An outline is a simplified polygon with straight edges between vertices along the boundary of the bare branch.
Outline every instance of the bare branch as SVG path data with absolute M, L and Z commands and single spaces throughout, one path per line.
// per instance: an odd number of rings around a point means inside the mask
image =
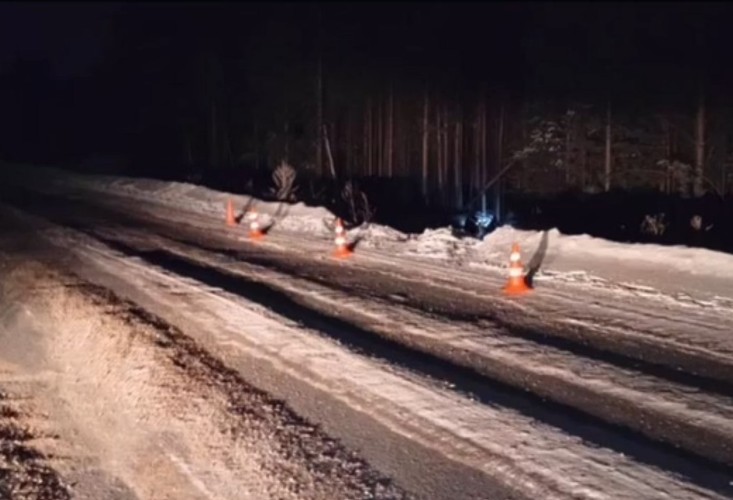
M 356 187 L 352 181 L 347 181 L 342 189 L 341 196 L 344 201 L 348 204 L 349 210 L 349 218 L 352 226 L 367 225 L 371 222 L 376 211 L 370 204 L 367 195 L 357 187 Z
M 283 161 L 273 172 L 272 177 L 275 187 L 270 190 L 277 200 L 282 201 L 294 201 L 298 188 L 295 184 L 297 173 L 293 167 Z

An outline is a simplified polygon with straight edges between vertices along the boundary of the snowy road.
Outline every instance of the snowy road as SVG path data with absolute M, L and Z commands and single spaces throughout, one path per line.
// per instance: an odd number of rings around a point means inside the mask
M 4 211 L 5 216 L 41 228 L 45 240 L 69 253 L 81 276 L 109 287 L 186 331 L 195 331 L 208 350 L 237 363 L 237 350 L 273 365 L 276 371 L 324 396 L 323 403 L 367 414 L 373 424 L 358 438 L 345 422 L 271 382 L 259 381 L 351 447 L 357 449 L 376 467 L 424 498 L 490 498 L 511 492 L 531 498 L 702 498 L 732 495 L 733 416 L 731 310 L 724 297 L 710 300 L 667 295 L 600 282 L 580 288 L 568 281 L 542 282 L 543 292 L 518 303 L 498 295 L 504 276 L 491 269 L 445 269 L 424 260 L 397 257 L 373 248 L 360 249 L 352 262 L 336 262 L 328 257 L 330 241 L 274 234 L 259 244 L 243 241 L 239 232 L 220 227 L 217 220 L 113 198 L 75 200 L 14 190 L 3 192 L 3 201 L 26 212 Z M 412 469 L 379 441 L 382 428 L 417 446 Z M 460 465 L 452 481 L 424 486 L 410 474 L 424 473 L 427 463 L 439 478 L 446 460 Z M 494 487 L 493 495 L 479 490 Z
M 107 290 L 45 265 L 3 253 L 2 303 L 13 307 L 3 313 L 3 357 L 14 360 L 13 377 L 0 377 L 0 385 L 33 402 L 35 409 L 29 416 L 39 415 L 52 441 L 33 444 L 39 447 L 40 464 L 66 479 L 71 498 L 150 499 L 286 498 L 290 499 L 373 498 L 405 498 L 387 479 L 377 476 L 365 463 L 281 404 L 241 379 L 180 332 Z M 8 499 L 67 498 L 61 495 L 47 497 L 32 491 L 10 491 Z M 0 483 L 12 486 L 23 471 L 10 470 Z M 19 358 L 33 358 L 34 369 L 18 364 Z

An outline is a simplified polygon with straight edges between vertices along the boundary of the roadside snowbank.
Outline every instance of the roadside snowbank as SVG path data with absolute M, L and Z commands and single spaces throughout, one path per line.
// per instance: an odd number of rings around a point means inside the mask
M 626 266 L 632 265 L 643 266 L 664 266 L 665 270 L 701 276 L 713 276 L 720 278 L 733 279 L 733 255 L 706 249 L 681 246 L 666 246 L 644 243 L 621 243 L 585 235 L 565 235 L 554 229 L 545 232 L 533 231 L 524 231 L 506 226 L 500 228 L 489 235 L 476 247 L 486 261 L 506 261 L 507 253 L 513 242 L 519 243 L 526 252 L 538 252 L 541 247 L 546 247 L 547 259 L 556 265 L 570 256 L 576 263 L 583 260 L 594 259 L 606 261 L 609 265 Z M 527 261 L 532 254 L 526 254 Z M 547 239 L 544 245 L 542 239 Z
M 405 234 L 385 226 L 373 225 L 367 228 L 352 231 L 352 236 L 358 235 L 364 247 L 400 255 L 409 255 L 466 265 L 493 268 L 506 267 L 512 243 L 520 243 L 524 264 L 539 268 L 537 279 L 561 278 L 565 281 L 593 282 L 598 277 L 620 283 L 632 282 L 642 287 L 647 286 L 676 291 L 691 289 L 716 295 L 731 295 L 733 288 L 733 255 L 705 249 L 676 246 L 620 243 L 584 235 L 565 235 L 554 229 L 544 232 L 519 230 L 507 225 L 496 230 L 481 241 L 471 238 L 456 238 L 449 228 L 427 230 L 420 234 Z M 309 207 L 301 203 L 291 205 L 283 203 L 261 201 L 247 196 L 218 191 L 188 183 L 162 181 L 152 179 L 86 175 L 46 167 L 2 165 L 3 172 L 25 183 L 54 192 L 112 194 L 150 203 L 157 203 L 181 211 L 219 218 L 223 217 L 225 204 L 231 200 L 237 212 L 246 207 L 277 220 L 277 230 L 325 237 L 328 233 L 324 221 L 333 220 L 334 214 L 322 207 Z M 43 187 L 37 185 L 39 177 L 45 180 Z

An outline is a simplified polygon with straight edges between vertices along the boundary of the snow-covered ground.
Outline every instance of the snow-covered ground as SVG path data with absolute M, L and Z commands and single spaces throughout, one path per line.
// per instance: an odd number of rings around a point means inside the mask
M 505 486 L 528 498 L 665 498 L 724 498 L 721 494 L 695 485 L 674 474 L 608 448 L 598 447 L 515 410 L 498 405 L 483 404 L 409 371 L 346 350 L 340 344 L 239 296 L 157 268 L 140 259 L 125 256 L 91 237 L 70 229 L 47 224 L 22 214 L 15 214 L 41 231 L 44 238 L 61 248 L 68 249 L 87 266 L 79 272 L 89 277 L 101 272 L 145 294 L 148 304 L 158 304 L 177 313 L 177 321 L 189 325 L 188 330 L 206 332 L 213 336 L 211 342 L 226 350 L 268 360 L 281 372 L 323 390 L 350 407 L 369 414 L 391 430 L 457 461 L 497 479 Z
M 733 463 L 733 335 L 733 256 L 703 249 L 613 242 L 591 237 L 500 228 L 482 241 L 455 238 L 447 228 L 406 235 L 377 224 L 349 235 L 362 238 L 350 262 L 330 259 L 334 239 L 323 222 L 334 218 L 326 209 L 264 202 L 188 184 L 141 179 L 76 175 L 52 169 L 5 168 L 5 179 L 33 191 L 57 195 L 54 199 L 78 198 L 84 202 L 72 210 L 60 202 L 60 226 L 85 227 L 85 234 L 29 218 L 29 226 L 48 228 L 40 234 L 97 270 L 126 282 L 125 288 L 140 290 L 145 302 L 176 311 L 176 320 L 200 332 L 214 332 L 217 345 L 274 362 L 279 370 L 369 414 L 396 433 L 500 480 L 504 485 L 535 498 L 698 498 L 716 495 L 678 475 L 683 465 L 661 467 L 658 449 L 625 454 L 619 446 L 593 438 L 589 441 L 518 408 L 501 406 L 436 382 L 406 362 L 393 363 L 362 355 L 304 324 L 300 315 L 312 312 L 342 320 L 344 324 L 411 350 L 410 356 L 429 355 L 487 378 L 579 410 L 602 422 L 613 423 L 729 466 Z M 527 268 L 538 268 L 533 292 L 517 299 L 500 293 L 507 276 L 508 253 L 514 243 L 520 243 Z M 264 241 L 249 242 L 244 228 L 224 225 L 226 203 L 231 200 L 237 210 L 248 206 L 276 222 Z M 265 305 L 257 292 L 227 292 L 226 280 L 257 284 L 302 308 L 289 316 Z M 95 221 L 88 208 L 95 206 L 108 212 Z M 730 494 L 719 478 L 708 480 Z M 42 217 L 53 217 L 52 208 L 38 211 Z M 638 459 L 649 452 L 658 458 Z M 197 270 L 187 276 L 186 265 Z
M 586 236 L 567 236 L 553 230 L 544 233 L 501 227 L 482 241 L 455 238 L 448 228 L 426 231 L 422 234 L 404 234 L 376 224 L 363 231 L 352 266 L 413 281 L 417 287 L 426 282 L 442 286 L 447 293 L 483 295 L 527 321 L 542 325 L 552 321 L 565 327 L 581 328 L 598 333 L 589 342 L 609 338 L 626 345 L 622 353 L 633 356 L 634 346 L 651 345 L 671 346 L 661 355 L 671 364 L 682 363 L 675 353 L 702 354 L 709 361 L 731 363 L 733 345 L 733 255 L 703 249 L 642 244 L 624 244 Z M 208 234 L 245 237 L 243 228 L 228 229 L 224 225 L 225 205 L 230 199 L 237 208 L 247 206 L 275 218 L 276 223 L 263 245 L 270 249 L 323 256 L 334 243 L 324 223 L 334 216 L 322 208 L 262 202 L 189 184 L 119 177 L 78 175 L 57 169 L 4 165 L 0 172 L 7 180 L 48 192 L 85 197 L 96 196 L 95 202 L 112 205 L 124 211 L 148 213 L 176 225 L 194 226 Z M 518 300 L 505 298 L 499 293 L 507 276 L 508 255 L 514 241 L 523 248 L 523 262 L 529 267 L 540 267 L 534 278 L 536 291 Z
M 599 418 L 621 423 L 676 445 L 689 437 L 679 433 L 681 427 L 697 428 L 699 432 L 690 435 L 685 447 L 694 450 L 701 444 L 707 451 L 720 445 L 719 459 L 727 461 L 733 441 L 733 398 L 699 393 L 686 386 L 659 377 L 622 368 L 598 359 L 588 359 L 563 350 L 513 336 L 500 325 L 484 321 L 477 323 L 430 317 L 373 295 L 362 297 L 305 279 L 229 257 L 210 253 L 170 239 L 118 228 L 97 232 L 109 241 L 119 241 L 137 248 L 152 248 L 249 281 L 260 282 L 316 309 L 324 311 L 339 310 L 339 315 L 406 345 L 415 346 L 510 383 L 533 381 L 535 391 L 550 399 L 573 406 L 579 406 L 578 399 L 586 399 L 586 411 L 597 414 Z M 669 428 L 658 424 L 664 419 L 675 423 Z M 708 443 L 702 443 L 701 433 L 709 434 Z
M 365 463 L 284 405 L 246 383 L 200 348 L 190 338 L 136 306 L 60 267 L 44 265 L 33 259 L 33 254 L 9 255 L 0 247 L 0 268 L 4 269 L 0 295 L 0 411 L 0 498 L 11 500 L 46 500 L 95 499 L 124 500 L 305 499 L 316 500 L 377 498 L 395 500 L 407 497 L 386 478 L 377 476 Z M 17 400 L 30 400 L 16 410 L 4 404 L 8 387 Z M 35 414 L 19 419 L 22 407 L 35 409 Z M 69 483 L 62 489 L 54 472 Z M 6 362 L 12 370 L 8 377 Z
M 566 281 L 590 287 L 629 289 L 636 293 L 657 294 L 679 299 L 681 303 L 697 299 L 733 309 L 733 255 L 704 249 L 650 244 L 631 244 L 614 242 L 585 235 L 565 235 L 554 229 L 544 232 L 518 230 L 509 226 L 500 227 L 481 241 L 453 236 L 449 228 L 427 230 L 421 234 L 405 234 L 384 226 L 372 225 L 365 230 L 356 229 L 351 233 L 364 238 L 360 245 L 395 255 L 435 259 L 443 265 L 500 269 L 508 266 L 508 258 L 513 242 L 521 245 L 525 264 L 535 263 L 539 266 L 536 281 Z M 192 184 L 139 178 L 82 175 L 51 168 L 3 165 L 4 176 L 8 174 L 41 187 L 37 180 L 43 178 L 43 188 L 58 192 L 93 193 L 126 197 L 132 200 L 161 205 L 186 213 L 193 213 L 219 220 L 224 219 L 225 205 L 230 200 L 238 210 L 245 206 L 275 220 L 274 232 L 292 233 L 297 236 L 324 239 L 330 236 L 324 222 L 333 218 L 333 214 L 324 208 L 259 201 L 248 197 L 214 190 Z
M 726 373 L 733 376 L 733 266 L 733 255 L 702 249 L 641 244 L 624 244 L 586 236 L 566 236 L 555 230 L 542 233 L 502 227 L 482 241 L 455 238 L 447 228 L 408 235 L 374 224 L 366 229 L 350 266 L 414 282 L 417 288 L 424 284 L 438 285 L 451 294 L 483 296 L 507 310 L 515 319 L 544 329 L 549 322 L 565 328 L 580 328 L 597 334 L 585 340 L 593 345 L 614 341 L 622 354 L 633 357 L 643 345 L 660 351 L 654 354 L 673 366 L 686 366 L 684 356 L 702 357 L 711 364 L 693 367 L 695 372 L 706 373 L 722 365 Z M 172 225 L 193 226 L 204 234 L 246 239 L 243 228 L 228 229 L 224 224 L 226 202 L 232 200 L 235 207 L 249 207 L 275 218 L 276 224 L 263 244 L 263 248 L 312 256 L 325 255 L 334 244 L 324 222 L 333 216 L 326 209 L 262 202 L 189 184 L 119 177 L 79 175 L 56 169 L 5 165 L 0 170 L 6 181 L 53 193 L 83 197 L 95 196 L 95 202 L 140 215 L 147 213 Z M 535 277 L 536 291 L 519 300 L 504 298 L 500 291 L 507 276 L 508 254 L 514 241 L 522 244 L 524 264 L 540 268 Z M 639 358 L 651 359 L 640 351 Z

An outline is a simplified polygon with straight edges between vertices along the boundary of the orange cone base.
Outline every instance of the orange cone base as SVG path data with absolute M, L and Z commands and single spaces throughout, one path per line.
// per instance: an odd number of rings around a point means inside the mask
M 229 226 L 235 226 L 236 224 L 232 202 L 228 200 L 227 204 L 226 217 L 226 225 Z
M 527 285 L 523 277 L 519 279 L 510 279 L 509 281 L 503 289 L 504 293 L 508 295 L 519 295 L 524 294 L 532 290 Z
M 339 247 L 333 252 L 333 257 L 341 259 L 345 259 L 350 257 L 351 256 L 353 252 L 346 247 Z
M 250 239 L 255 240 L 260 240 L 264 238 L 264 234 L 262 231 L 258 230 L 251 230 L 248 235 Z

